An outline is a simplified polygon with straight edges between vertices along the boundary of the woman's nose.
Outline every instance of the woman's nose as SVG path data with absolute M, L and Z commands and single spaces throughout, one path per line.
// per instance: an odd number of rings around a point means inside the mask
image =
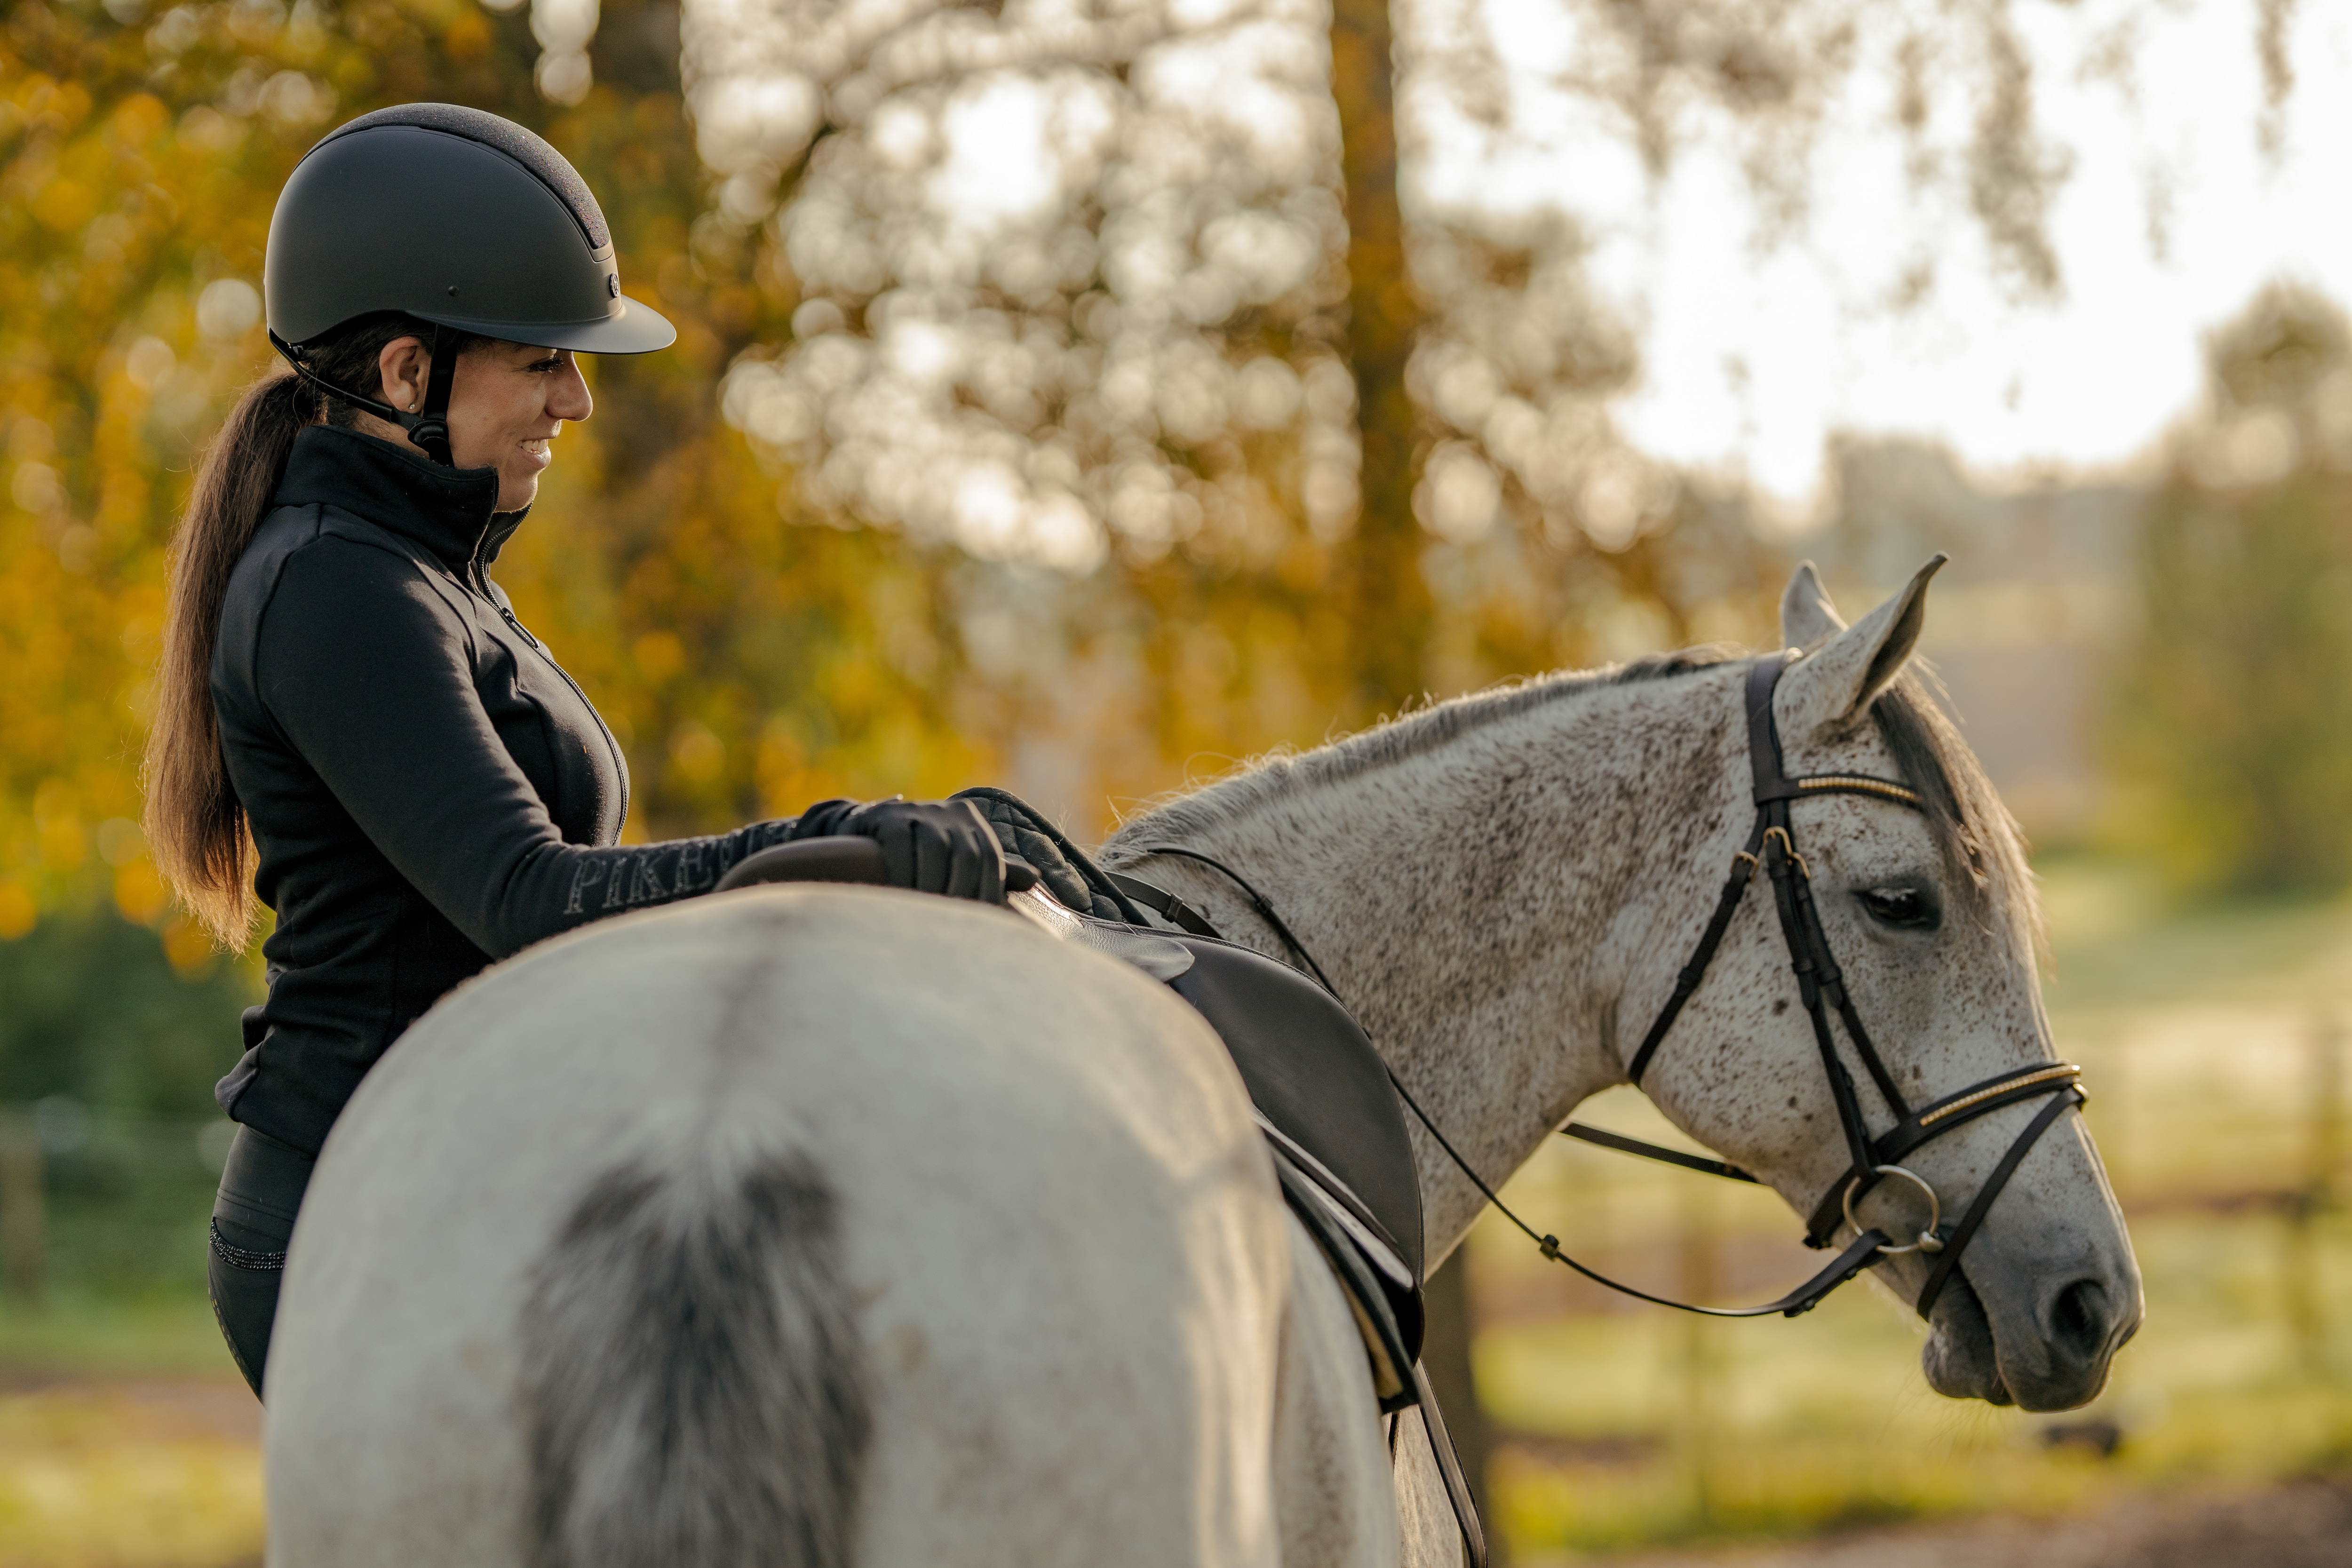
M 584 420 L 593 413 L 593 397 L 577 362 L 567 355 L 563 371 L 556 377 L 548 404 L 548 413 L 561 419 L 575 422 Z

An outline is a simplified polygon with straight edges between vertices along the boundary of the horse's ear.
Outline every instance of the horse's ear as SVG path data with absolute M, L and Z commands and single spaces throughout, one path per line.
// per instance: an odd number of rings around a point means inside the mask
M 1911 656 L 1924 626 L 1927 588 L 1948 557 L 1939 552 L 1931 558 L 1899 594 L 1793 665 L 1782 678 L 1777 709 L 1785 733 L 1799 738 L 1844 729 L 1867 710 L 1871 702 L 1896 678 Z M 1801 585 L 1812 577 L 1810 568 L 1801 571 L 1783 605 L 1784 623 Z M 1836 624 L 1824 597 L 1813 601 Z
M 1783 647 L 1810 647 L 1847 628 L 1846 624 L 1836 611 L 1812 562 L 1801 562 L 1782 596 L 1779 609 Z

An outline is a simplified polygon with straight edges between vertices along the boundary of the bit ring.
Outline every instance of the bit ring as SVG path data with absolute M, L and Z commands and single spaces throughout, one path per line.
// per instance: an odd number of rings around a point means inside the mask
M 1940 1222 L 1940 1201 L 1934 1188 L 1916 1173 L 1898 1165 L 1886 1164 L 1873 1167 L 1873 1173 L 1883 1176 L 1896 1176 L 1909 1182 L 1926 1196 L 1930 1211 L 1928 1219 L 1915 1243 L 1899 1247 L 1884 1245 L 1878 1249 L 1881 1256 L 1896 1256 L 1914 1252 L 1940 1253 L 1946 1245 L 1937 1234 Z M 1854 1214 L 1855 1196 L 1864 1178 L 1857 1174 L 1849 1184 L 1843 1197 L 1842 1205 L 1845 1219 L 1858 1235 L 1864 1228 Z

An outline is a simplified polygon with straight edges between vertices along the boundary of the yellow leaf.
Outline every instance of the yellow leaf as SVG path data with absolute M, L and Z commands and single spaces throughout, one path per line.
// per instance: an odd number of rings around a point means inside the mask
M 634 651 L 639 673 L 650 683 L 658 684 L 676 675 L 683 668 L 686 659 L 684 647 L 678 637 L 667 632 L 656 631 L 635 639 Z
M 184 976 L 198 976 L 211 968 L 218 954 L 213 940 L 199 923 L 184 912 L 173 917 L 164 929 L 163 939 L 164 952 L 175 970 Z
M 32 207 L 35 216 L 46 226 L 58 233 L 71 232 L 88 221 L 96 211 L 98 200 L 97 193 L 78 180 L 61 177 L 50 180 L 34 199 Z
M 487 19 L 477 10 L 468 9 L 460 13 L 448 26 L 443 35 L 444 47 L 453 59 L 470 59 L 487 52 L 493 38 Z
M 150 862 L 142 858 L 120 868 L 114 878 L 114 895 L 117 905 L 125 918 L 136 923 L 151 925 L 162 918 L 170 907 L 171 896 Z
M 18 882 L 0 882 L 0 940 L 16 941 L 29 933 L 37 923 L 37 907 L 30 892 Z

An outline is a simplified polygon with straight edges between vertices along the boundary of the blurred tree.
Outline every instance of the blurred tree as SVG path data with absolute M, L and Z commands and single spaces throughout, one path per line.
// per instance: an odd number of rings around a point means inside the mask
M 440 97 L 508 112 L 564 146 L 605 195 L 629 269 L 685 330 L 676 352 L 595 367 L 601 417 L 568 440 L 542 513 L 504 565 L 515 591 L 625 731 L 653 831 L 789 809 L 830 789 L 943 788 L 1003 765 L 1069 806 L 1160 788 L 1192 758 L 1311 738 L 1437 688 L 1761 626 L 1765 564 L 1736 493 L 1714 495 L 1628 450 L 1607 410 L 1637 373 L 1631 335 L 1585 283 L 1575 223 L 1416 206 L 1399 159 L 1444 115 L 1508 128 L 1481 17 L 1426 18 L 1402 55 L 1381 5 L 1131 6 L 1080 15 L 988 7 L 865 12 L 769 0 L 697 0 L 684 21 L 693 118 L 678 80 L 679 11 L 656 0 L 535 0 L 529 16 L 456 0 L 205 0 L 150 14 L 147 0 L 30 0 L 0 23 L 0 647 L 16 679 L 0 691 L 0 935 L 24 931 L 42 908 L 106 897 L 142 921 L 169 918 L 131 825 L 138 710 L 159 615 L 163 547 L 194 450 L 236 384 L 265 366 L 253 290 L 270 196 L 299 152 L 333 120 L 387 101 Z M 1942 8 L 1563 0 L 1576 24 L 1577 90 L 1612 115 L 1654 169 L 1698 138 L 1736 133 L 1773 222 L 1801 220 L 1805 141 L 1849 78 L 1884 77 L 1921 183 L 1959 192 L 2023 289 L 2056 286 L 2040 221 L 2063 163 L 2033 129 L 2029 58 L 1995 0 Z M 193 930 L 172 927 L 175 954 L 201 958 Z
M 2337 890 L 2352 874 L 2352 337 L 2337 307 L 2297 287 L 2269 288 L 2209 342 L 2210 412 L 2179 439 L 2171 471 L 2148 505 L 2140 553 L 2146 623 L 2120 673 L 2108 731 L 2126 807 L 2118 829 L 2132 846 L 2151 854 L 2179 887 L 2203 891 Z
M 728 379 L 729 417 L 798 466 L 810 505 L 961 548 L 997 567 L 965 629 L 1010 615 L 1018 664 L 1045 679 L 992 683 L 1013 729 L 1057 731 L 1091 779 L 1155 783 L 1193 752 L 1309 739 L 1446 686 L 1630 649 L 1600 627 L 1627 600 L 1659 637 L 1685 637 L 1700 605 L 1755 598 L 1759 557 L 1746 529 L 1613 441 L 1599 404 L 1632 380 L 1630 341 L 1582 288 L 1567 225 L 1502 237 L 1410 232 L 1401 206 L 1390 22 L 1384 5 L 1181 7 L 849 10 L 817 0 L 701 0 L 688 8 L 687 71 L 705 158 L 726 175 L 718 209 L 803 291 L 789 333 L 737 363 Z M 1432 399 L 1492 426 L 1524 472 L 1506 492 L 1480 435 L 1433 448 Z M 1611 458 L 1584 510 L 1577 491 L 1597 454 Z M 1683 518 L 1706 555 L 1659 542 Z M 1448 309 L 1426 312 L 1433 276 Z
M 1609 408 L 1638 379 L 1633 331 L 1585 278 L 1585 239 L 1567 210 L 1511 214 L 1415 190 L 1410 165 L 1441 128 L 1499 145 L 1521 127 L 1481 5 L 1392 13 L 1381 0 L 1130 0 L 1121 5 L 844 7 L 824 0 L 687 0 L 686 75 L 704 159 L 724 176 L 715 212 L 803 295 L 788 331 L 765 337 L 729 372 L 728 417 L 793 465 L 813 509 L 960 547 L 992 567 L 967 577 L 961 629 L 997 647 L 985 705 L 1013 749 L 1092 784 L 1135 788 L 1194 757 L 1310 739 L 1439 689 L 1706 637 L 1768 635 L 1772 552 L 1759 546 L 1736 485 L 1712 489 L 1641 457 L 1618 434 Z M 2016 293 L 2053 298 L 2063 285 L 2043 226 L 2069 162 L 2035 120 L 2034 58 L 2009 0 L 1922 7 L 1836 0 L 1559 0 L 1558 86 L 1656 177 L 1692 145 L 1730 143 L 1748 177 L 1759 253 L 1803 234 L 1812 139 L 1833 112 L 1883 116 L 1901 149 L 1922 235 L 1900 293 L 1915 302 L 1934 289 L 1941 214 L 1964 211 Z M 2082 67 L 2125 81 L 2148 5 L 2131 4 L 2091 31 Z M 2293 75 L 2269 73 L 2274 110 Z
M 1345 353 L 1355 384 L 1360 454 L 1359 514 L 1348 557 L 1349 642 L 1346 653 L 1360 704 L 1397 708 L 1424 690 L 1433 596 L 1422 568 L 1423 532 L 1414 515 L 1412 490 L 1422 458 L 1421 425 L 1407 385 L 1407 372 L 1423 314 L 1409 265 L 1399 190 L 1393 70 L 1395 42 L 1387 0 L 1332 0 L 1330 16 L 1331 89 L 1340 129 L 1340 176 L 1348 233 Z
M 224 965 L 192 985 L 175 974 L 152 931 L 108 910 L 80 919 L 48 920 L 27 937 L 0 948 L 0 1104 L 23 1104 L 58 1095 L 96 1109 L 157 1118 L 202 1119 L 216 1116 L 212 1096 L 238 1009 L 250 1000 L 244 974 Z

